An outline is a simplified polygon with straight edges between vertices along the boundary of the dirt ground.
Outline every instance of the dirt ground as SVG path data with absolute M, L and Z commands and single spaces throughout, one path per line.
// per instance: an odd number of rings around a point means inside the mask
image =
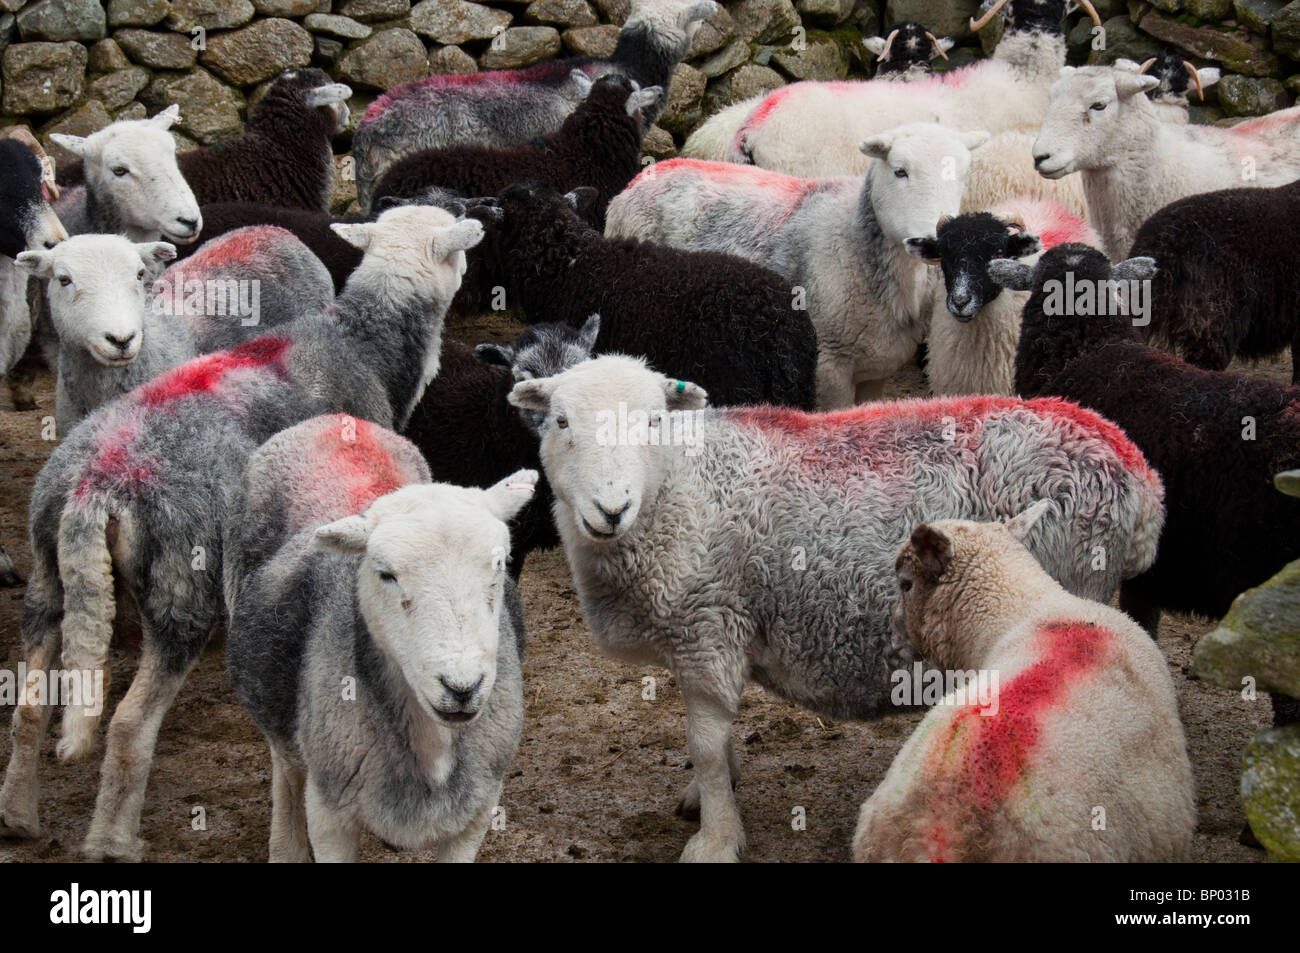
M 480 861 L 673 861 L 697 826 L 673 815 L 677 798 L 688 780 L 682 697 L 665 670 L 634 668 L 599 655 L 591 644 L 562 551 L 532 555 L 521 576 L 529 636 L 524 672 L 527 707 L 523 740 L 503 792 L 504 826 L 487 834 Z M 749 861 L 847 861 L 858 805 L 873 791 L 921 714 L 897 716 L 869 724 L 828 722 L 754 687 L 748 690 L 734 731 L 744 770 L 736 795 L 746 825 Z M 219 645 L 212 645 L 163 725 L 142 819 L 148 859 L 156 861 L 264 861 L 267 854 L 270 812 L 270 763 L 264 741 L 229 689 Z M 1236 842 L 1244 821 L 1238 798 L 1241 752 L 1250 737 L 1272 717 L 1266 695 L 1254 704 L 1188 676 L 1191 648 L 1213 623 L 1183 616 L 1165 616 L 1159 641 L 1176 684 L 1196 778 L 1199 821 L 1193 852 L 1197 861 L 1261 861 L 1264 855 Z M 0 539 L 25 576 L 30 566 L 25 517 L 31 486 L 52 445 L 41 440 L 41 417 L 53 413 L 53 381 L 47 375 L 38 390 L 39 410 L 20 414 L 0 394 Z M 66 766 L 53 758 L 54 730 L 43 754 L 41 808 L 44 837 L 32 842 L 0 841 L 0 861 L 71 861 L 88 825 L 98 781 L 98 755 Z M 20 659 L 19 628 L 22 588 L 0 590 L 0 665 L 14 671 Z M 452 321 L 450 335 L 463 341 L 510 340 L 518 330 L 506 318 Z M 129 653 L 114 648 L 109 711 L 121 699 L 135 667 Z M 415 861 L 432 859 L 428 852 L 398 852 L 367 836 L 362 855 L 364 860 Z M 889 397 L 924 394 L 920 370 L 909 367 L 890 388 Z M 1254 368 L 1254 372 L 1286 380 L 1289 361 Z M 0 732 L 0 764 L 9 760 L 8 730 Z M 804 808 L 807 829 L 793 830 L 794 809 Z M 643 700 L 646 676 L 655 679 L 654 701 Z

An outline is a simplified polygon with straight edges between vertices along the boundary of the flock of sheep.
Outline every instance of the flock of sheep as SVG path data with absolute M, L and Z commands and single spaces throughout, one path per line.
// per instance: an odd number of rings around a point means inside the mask
M 712 0 L 636 0 L 613 55 L 465 77 L 432 77 L 389 91 L 363 117 L 352 144 L 361 215 L 331 220 L 334 138 L 351 92 L 314 68 L 286 72 L 254 108 L 241 138 L 178 158 L 169 132 L 176 110 L 56 142 L 81 158 L 54 176 L 39 144 L 22 132 L 0 140 L 0 358 L 21 407 L 33 359 L 57 368 L 57 445 L 34 484 L 22 636 L 28 670 L 0 795 L 0 836 L 38 835 L 38 763 L 57 673 L 104 672 L 118 612 L 140 617 L 140 667 L 108 726 L 100 787 L 83 849 L 89 858 L 140 858 L 140 816 L 159 726 L 215 628 L 226 628 L 228 676 L 272 749 L 271 860 L 354 860 L 363 829 L 396 846 L 436 846 L 439 860 L 474 860 L 523 729 L 521 566 L 533 548 L 563 546 L 595 645 L 622 660 L 666 666 L 682 687 L 693 776 L 680 809 L 701 819 L 683 860 L 735 861 L 744 848 L 732 727 L 747 682 L 833 718 L 871 719 L 897 711 L 896 675 L 920 663 L 947 676 L 994 672 L 1001 686 L 991 706 L 956 689 L 930 710 L 862 809 L 852 851 L 857 860 L 1173 860 L 1187 857 L 1196 820 L 1192 775 L 1170 675 L 1153 638 L 1162 610 L 1215 614 L 1297 555 L 1300 511 L 1270 486 L 1275 472 L 1300 467 L 1300 391 L 1223 369 L 1300 343 L 1289 225 L 1300 191 L 1300 108 L 1227 128 L 1187 124 L 1187 96 L 1218 77 L 1175 58 L 1079 68 L 1065 67 L 1065 0 L 999 0 L 1005 32 L 989 59 L 936 75 L 929 64 L 952 44 L 911 23 L 865 41 L 881 63 L 874 81 L 794 84 L 715 114 L 688 141 L 681 159 L 644 165 L 639 147 Z M 444 341 L 445 315 L 507 307 L 530 325 L 512 346 Z M 81 758 L 95 747 L 103 696 L 65 699 L 57 756 Z M 882 388 L 924 345 L 932 399 L 881 401 Z M 1279 724 L 1300 717 L 1295 700 L 1273 697 Z

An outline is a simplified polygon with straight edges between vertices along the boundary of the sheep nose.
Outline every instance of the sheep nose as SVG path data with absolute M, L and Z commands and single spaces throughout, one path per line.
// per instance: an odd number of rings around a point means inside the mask
M 134 333 L 130 334 L 123 338 L 119 338 L 105 332 L 104 338 L 113 346 L 124 353 L 128 350 L 135 337 Z
M 965 293 L 954 293 L 951 297 L 952 302 L 956 308 L 965 308 L 970 302 L 971 298 L 969 294 Z
M 1039 155 L 1034 155 L 1034 165 L 1036 169 L 1041 169 L 1042 164 L 1052 157 L 1050 153 Z
M 458 706 L 464 708 L 470 704 L 483 682 L 485 676 L 481 675 L 472 685 L 465 687 L 457 686 L 440 675 L 439 681 Z
M 616 511 L 607 510 L 603 505 L 597 503 L 596 507 L 611 529 L 616 529 L 623 515 L 630 508 L 630 501 L 627 501 L 621 508 Z
M 52 249 L 56 247 L 59 241 L 53 240 L 46 240 L 43 244 L 46 249 Z
M 182 225 L 185 229 L 191 233 L 197 231 L 198 225 L 198 219 L 178 217 L 177 222 Z

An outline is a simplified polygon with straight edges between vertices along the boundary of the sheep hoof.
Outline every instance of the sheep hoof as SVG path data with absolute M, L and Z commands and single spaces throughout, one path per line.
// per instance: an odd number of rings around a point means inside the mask
M 69 762 L 77 760 L 88 754 L 94 747 L 94 733 L 88 733 L 84 736 L 72 735 L 65 735 L 56 744 L 56 755 L 61 762 Z
M 24 579 L 17 571 L 10 568 L 0 571 L 0 587 L 11 588 L 24 585 Z
M 683 863 L 735 863 L 739 860 L 740 845 L 736 840 L 723 837 L 711 832 L 701 831 L 689 839 L 679 860 Z
M 1238 843 L 1249 848 L 1260 850 L 1265 849 L 1259 841 L 1250 826 L 1249 821 L 1243 825 L 1244 826 L 1238 837 Z
M 695 779 L 692 779 L 684 791 L 677 805 L 675 812 L 677 816 L 689 821 L 696 822 L 700 821 L 700 798 L 698 785 Z
M 86 860 L 94 862 L 126 862 L 137 863 L 141 861 L 144 850 L 143 841 L 137 837 L 116 838 L 111 836 L 89 836 L 81 848 L 81 854 Z
M 1 806 L 0 811 L 0 838 L 15 839 L 35 839 L 41 836 L 39 819 L 34 809 L 29 813 L 20 814 L 8 806 Z

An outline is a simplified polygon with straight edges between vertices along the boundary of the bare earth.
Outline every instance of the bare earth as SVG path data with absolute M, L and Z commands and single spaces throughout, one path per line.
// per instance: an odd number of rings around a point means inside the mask
M 527 711 L 523 740 L 503 793 L 504 827 L 487 834 L 480 861 L 674 861 L 696 826 L 673 815 L 677 799 L 688 780 L 683 703 L 674 681 L 662 669 L 633 668 L 597 654 L 591 643 L 562 552 L 534 553 L 522 576 L 529 640 L 524 670 Z M 878 783 L 921 714 L 897 716 L 869 724 L 833 723 L 788 704 L 758 688 L 748 689 L 735 730 L 744 770 L 736 795 L 749 838 L 745 859 L 757 861 L 846 861 L 858 807 Z M 247 714 L 234 699 L 223 671 L 222 648 L 212 644 L 163 725 L 142 822 L 150 861 L 265 861 L 270 813 L 270 766 L 266 746 Z M 1213 623 L 1184 616 L 1165 616 L 1159 641 L 1175 681 L 1196 777 L 1200 822 L 1193 850 L 1197 861 L 1261 861 L 1264 855 L 1236 843 L 1244 821 L 1238 798 L 1241 752 L 1252 734 L 1272 717 L 1266 695 L 1253 702 L 1188 677 L 1191 648 Z M 61 765 L 53 756 L 57 719 L 44 750 L 41 813 L 45 835 L 33 842 L 0 841 L 0 861 L 72 861 L 88 825 L 97 787 L 99 754 L 82 762 Z M 41 417 L 53 413 L 53 381 L 47 376 L 38 390 L 39 411 L 17 414 L 0 394 L 0 539 L 25 577 L 30 567 L 25 518 L 31 486 L 52 445 L 40 440 Z M 21 659 L 19 628 L 22 588 L 0 590 L 0 665 L 13 672 Z M 504 317 L 452 321 L 450 335 L 464 341 L 510 340 L 519 328 Z M 109 712 L 128 687 L 135 663 L 126 648 L 114 647 Z M 363 860 L 430 860 L 429 852 L 396 852 L 369 836 L 363 843 Z M 889 397 L 924 394 L 922 373 L 910 366 L 890 387 Z M 1245 371 L 1287 379 L 1289 359 Z M 7 763 L 11 739 L 0 731 L 0 763 Z M 806 814 L 806 830 L 793 830 L 792 819 L 800 806 Z M 654 679 L 654 700 L 645 700 L 646 677 Z M 11 712 L 5 706 L 0 713 L 6 729 Z

